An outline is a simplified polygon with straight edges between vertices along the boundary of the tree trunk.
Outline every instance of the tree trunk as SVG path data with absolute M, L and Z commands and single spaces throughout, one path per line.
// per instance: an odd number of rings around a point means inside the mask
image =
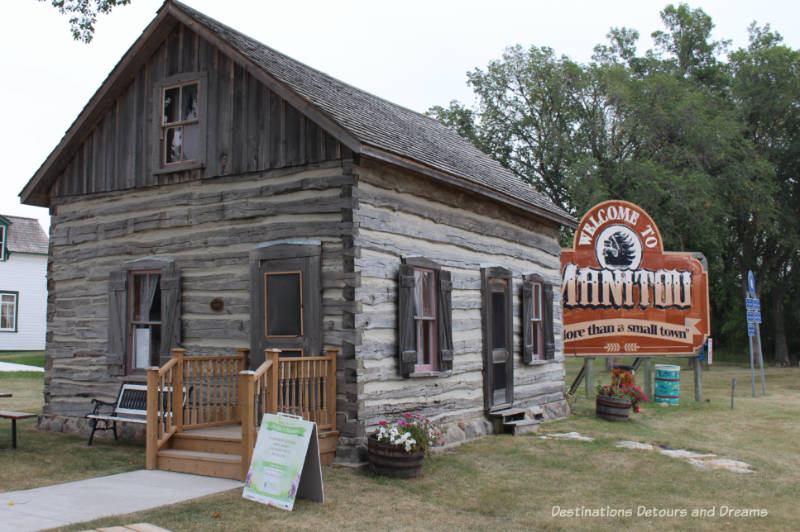
M 783 366 L 790 365 L 783 309 L 783 297 L 780 295 L 784 293 L 781 286 L 772 292 L 772 315 L 774 326 L 774 360 L 776 365 Z

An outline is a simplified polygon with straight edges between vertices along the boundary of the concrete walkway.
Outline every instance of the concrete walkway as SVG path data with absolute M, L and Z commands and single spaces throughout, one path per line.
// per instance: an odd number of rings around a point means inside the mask
M 0 361 L 0 372 L 16 372 L 21 371 L 40 372 L 44 372 L 44 369 L 40 367 L 20 364 Z
M 141 470 L 132 472 L 27 490 L 0 493 L 0 532 L 36 531 L 84 522 L 103 517 L 126 514 L 176 503 L 244 486 L 238 481 L 157 470 Z

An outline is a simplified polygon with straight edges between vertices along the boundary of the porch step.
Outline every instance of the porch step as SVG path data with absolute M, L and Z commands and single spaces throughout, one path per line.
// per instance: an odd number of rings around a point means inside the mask
M 177 449 L 166 449 L 158 452 L 157 458 L 158 462 L 157 468 L 164 470 L 238 480 L 242 479 L 241 457 L 238 455 Z
M 171 449 L 234 455 L 241 455 L 241 424 L 195 429 L 189 429 L 174 435 L 171 440 Z
M 516 407 L 512 407 L 501 410 L 490 412 L 489 415 L 494 425 L 496 433 L 509 433 L 517 435 L 536 431 L 539 423 L 543 420 L 543 415 L 540 407 L 533 407 L 526 409 Z
M 520 435 L 537 431 L 541 420 L 531 419 L 524 419 L 522 420 L 511 421 L 504 423 L 504 432 L 510 433 L 514 435 Z

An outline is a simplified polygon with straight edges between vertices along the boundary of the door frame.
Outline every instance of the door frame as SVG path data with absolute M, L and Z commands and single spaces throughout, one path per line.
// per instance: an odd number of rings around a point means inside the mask
M 484 404 L 486 412 L 491 412 L 508 408 L 513 404 L 514 396 L 513 303 L 513 275 L 511 270 L 501 267 L 481 268 L 481 294 L 482 302 L 481 311 L 483 347 L 482 345 L 483 363 Z M 493 304 L 491 295 L 495 287 L 501 283 L 505 285 L 504 313 L 506 317 L 504 328 L 504 354 L 500 353 L 501 349 L 494 349 Z M 497 362 L 498 356 L 504 357 L 505 367 L 505 396 L 502 402 L 495 401 L 494 392 L 494 366 Z
M 250 331 L 251 341 L 250 368 L 255 370 L 264 360 L 264 349 L 273 348 L 287 350 L 281 356 L 292 356 L 290 351 L 301 349 L 304 356 L 320 356 L 322 341 L 321 316 L 321 244 L 303 244 L 277 243 L 261 245 L 250 251 Z M 302 312 L 301 335 L 297 337 L 265 337 L 265 282 L 264 278 L 267 273 L 280 273 L 297 271 L 301 272 L 301 302 Z

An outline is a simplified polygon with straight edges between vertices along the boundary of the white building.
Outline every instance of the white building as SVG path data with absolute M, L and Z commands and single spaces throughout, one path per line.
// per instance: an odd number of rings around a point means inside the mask
M 46 333 L 47 289 L 47 266 L 48 238 L 36 219 L 0 215 L 0 351 L 21 351 L 44 350 Z

